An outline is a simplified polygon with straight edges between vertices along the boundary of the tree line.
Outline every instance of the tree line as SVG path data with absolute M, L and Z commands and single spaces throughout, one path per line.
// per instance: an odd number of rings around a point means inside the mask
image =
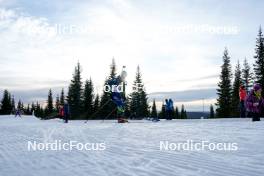
M 243 62 L 243 67 L 238 60 L 236 65 L 234 73 L 232 73 L 231 59 L 227 48 L 225 48 L 222 59 L 223 59 L 223 63 L 221 69 L 220 80 L 218 84 L 217 94 L 218 96 L 216 105 L 217 107 L 216 112 L 216 116 L 221 118 L 230 117 L 239 117 L 240 112 L 239 111 L 239 104 L 240 100 L 239 95 L 239 89 L 240 85 L 244 85 L 247 92 L 249 92 L 254 83 L 259 83 L 264 88 L 264 40 L 262 30 L 260 26 L 256 40 L 256 44 L 255 53 L 254 57 L 255 61 L 253 65 L 253 70 L 251 67 L 246 58 L 245 58 Z M 261 95 L 264 96 L 264 90 Z
M 74 69 L 73 76 L 69 85 L 67 94 L 66 96 L 63 88 L 60 93 L 55 98 L 51 89 L 48 92 L 47 100 L 44 107 L 38 103 L 28 104 L 25 108 L 21 101 L 16 105 L 14 98 L 7 90 L 4 91 L 3 98 L 1 102 L 0 113 L 3 114 L 14 114 L 16 109 L 18 109 L 24 112 L 24 114 L 32 114 L 34 111 L 34 115 L 43 119 L 48 119 L 56 117 L 58 114 L 60 106 L 63 106 L 67 102 L 69 105 L 71 114 L 70 119 L 74 120 L 79 119 L 102 119 L 107 116 L 110 120 L 115 118 L 115 104 L 111 100 L 111 92 L 103 91 L 101 95 L 95 93 L 93 82 L 91 78 L 82 82 L 81 66 L 78 62 Z M 131 93 L 127 95 L 126 92 L 126 83 L 123 83 L 123 89 L 122 96 L 125 101 L 125 117 L 132 118 L 141 119 L 145 117 L 153 117 L 166 118 L 165 106 L 163 103 L 161 111 L 157 111 L 155 99 L 152 106 L 148 106 L 148 96 L 143 83 L 142 76 L 139 66 L 138 65 L 136 72 L 135 79 L 133 83 L 133 88 Z M 117 67 L 114 59 L 113 58 L 110 68 L 110 73 L 103 83 L 105 87 L 108 83 L 108 82 L 117 76 Z M 179 119 L 183 119 L 187 118 L 187 114 L 183 104 L 180 111 L 177 106 L 173 111 L 173 117 Z

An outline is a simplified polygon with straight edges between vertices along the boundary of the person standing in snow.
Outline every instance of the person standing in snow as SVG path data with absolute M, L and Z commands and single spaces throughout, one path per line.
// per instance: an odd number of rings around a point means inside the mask
M 65 103 L 63 108 L 64 116 L 64 122 L 67 123 L 68 123 L 68 121 L 70 114 L 70 108 L 68 103 Z
M 167 116 L 166 120 L 167 119 L 168 120 L 172 120 L 173 110 L 173 103 L 172 99 L 168 99 L 170 100 L 166 99 L 165 102 L 166 103 L 165 108 Z
M 61 104 L 59 107 L 59 117 L 62 119 L 64 119 L 64 108 Z
M 240 104 L 240 117 L 246 117 L 246 114 L 245 101 L 247 95 L 244 85 L 241 85 L 239 89 Z
M 248 96 L 247 97 L 246 102 L 247 110 L 251 113 L 252 117 L 252 121 L 260 121 L 260 118 L 262 110 L 264 107 L 264 101 L 262 97 L 261 98 L 262 89 L 261 85 L 257 84 L 255 84 L 253 88 L 250 92 Z

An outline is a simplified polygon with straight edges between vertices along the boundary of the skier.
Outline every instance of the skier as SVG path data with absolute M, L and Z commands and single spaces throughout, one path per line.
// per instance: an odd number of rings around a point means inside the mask
M 16 110 L 15 117 L 19 116 L 20 118 L 21 116 L 21 112 L 19 108 L 17 109 Z
M 165 102 L 166 104 L 165 109 L 167 114 L 167 118 L 165 119 L 169 120 L 172 120 L 173 108 L 173 103 L 172 99 L 168 99 L 170 100 L 166 99 Z
M 240 117 L 246 117 L 246 114 L 245 101 L 247 94 L 245 88 L 244 84 L 243 86 L 242 84 L 239 89 L 240 104 Z
M 247 110 L 251 113 L 252 117 L 252 121 L 260 121 L 261 111 L 264 107 L 264 101 L 261 95 L 262 90 L 261 85 L 257 84 L 255 84 L 253 88 L 250 92 L 248 96 L 247 97 L 246 102 Z
M 70 108 L 68 103 L 65 103 L 63 108 L 64 112 L 63 110 L 64 116 L 64 122 L 67 123 L 68 123 L 68 121 L 70 114 Z
M 61 104 L 59 107 L 59 118 L 64 119 L 64 108 Z
M 108 82 L 108 85 L 112 87 L 111 96 L 112 101 L 114 102 L 117 107 L 117 115 L 118 123 L 124 123 L 128 122 L 128 120 L 124 118 L 125 108 L 125 103 L 123 98 L 122 98 L 120 90 L 118 90 L 118 86 L 126 81 L 125 80 L 125 79 L 127 75 L 126 71 L 124 70 L 125 68 L 125 66 L 123 66 L 123 69 L 120 75 L 114 78 Z

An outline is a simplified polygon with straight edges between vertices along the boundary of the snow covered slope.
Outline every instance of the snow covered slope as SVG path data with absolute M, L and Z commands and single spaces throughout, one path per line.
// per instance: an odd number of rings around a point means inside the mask
M 185 175 L 192 176 L 264 176 L 264 121 L 254 123 L 247 119 L 226 119 L 204 120 L 184 120 L 162 121 L 158 123 L 154 123 L 147 121 L 133 121 L 127 124 L 118 124 L 113 121 L 90 121 L 86 124 L 81 121 L 72 121 L 68 124 L 64 124 L 58 119 L 46 121 L 42 121 L 30 116 L 25 116 L 21 118 L 16 118 L 12 116 L 0 116 L 0 176 L 45 176 L 50 175 L 63 176 L 109 176 L 177 176 Z M 168 141 L 172 143 L 186 142 L 188 140 L 192 140 L 197 142 L 205 140 L 216 143 L 221 142 L 226 142 L 237 143 L 238 147 L 238 151 L 212 151 L 208 150 L 198 151 L 180 151 L 170 150 L 168 151 L 160 150 L 160 141 Z M 47 142 L 51 142 L 55 140 L 59 140 L 65 142 L 73 140 L 85 143 L 105 143 L 105 151 L 99 151 L 75 150 L 69 151 L 62 150 L 56 151 L 49 150 L 45 151 L 28 151 L 28 141 Z

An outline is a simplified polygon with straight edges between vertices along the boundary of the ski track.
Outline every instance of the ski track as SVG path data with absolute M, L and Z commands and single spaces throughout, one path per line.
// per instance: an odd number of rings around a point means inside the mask
M 88 121 L 88 123 L 83 123 L 83 121 L 71 121 L 67 125 L 58 119 L 46 121 L 42 121 L 32 117 L 15 118 L 11 116 L 0 116 L 0 176 L 42 176 L 51 175 L 60 176 L 64 175 L 93 176 L 172 176 L 225 176 L 229 175 L 236 176 L 264 176 L 264 153 L 263 122 L 252 123 L 249 119 L 225 119 L 203 120 L 183 120 L 163 121 L 156 123 L 152 123 L 148 121 L 133 121 L 133 123 L 122 124 L 112 123 L 115 121 Z M 185 142 L 188 140 L 200 141 L 204 140 L 214 142 L 237 142 L 239 147 L 239 151 L 159 151 L 159 141 L 180 142 Z M 79 151 L 75 150 L 71 151 L 28 151 L 27 146 L 27 141 L 35 141 L 40 142 L 53 140 L 86 142 L 97 143 L 105 142 L 106 146 L 106 151 Z

